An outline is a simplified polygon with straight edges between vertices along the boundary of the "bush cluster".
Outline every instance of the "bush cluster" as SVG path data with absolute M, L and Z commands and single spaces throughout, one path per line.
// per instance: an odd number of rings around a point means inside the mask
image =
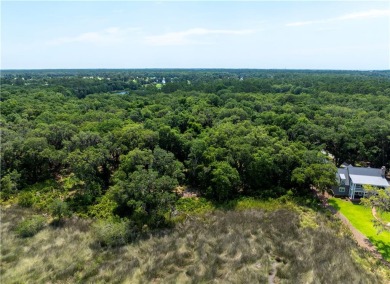
M 34 195 L 33 193 L 29 191 L 24 191 L 26 192 L 21 192 L 18 198 L 18 204 L 23 207 L 29 208 L 33 206 L 34 202 Z
M 100 246 L 105 247 L 105 246 L 110 247 L 116 247 L 124 245 L 135 238 L 138 232 L 132 227 L 129 221 L 100 220 L 93 225 L 93 235 L 95 236 L 95 240 Z
M 29 237 L 33 236 L 43 229 L 46 223 L 46 219 L 43 216 L 35 215 L 31 217 L 20 222 L 16 228 L 16 233 L 21 237 Z

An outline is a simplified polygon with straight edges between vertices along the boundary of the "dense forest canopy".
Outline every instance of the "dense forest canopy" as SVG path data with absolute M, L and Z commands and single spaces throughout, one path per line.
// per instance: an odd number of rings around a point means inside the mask
M 344 162 L 375 167 L 390 166 L 390 71 L 374 71 L 238 70 L 164 70 L 10 70 L 1 72 L 1 182 L 2 198 L 7 199 L 17 192 L 25 192 L 29 202 L 38 204 L 39 188 L 44 189 L 51 198 L 59 197 L 68 204 L 72 211 L 92 215 L 113 214 L 130 218 L 140 226 L 146 224 L 152 227 L 163 225 L 167 212 L 173 210 L 179 186 L 191 187 L 207 198 L 220 202 L 241 196 L 278 197 L 289 191 L 302 196 L 313 186 L 324 190 L 334 183 L 335 168 Z

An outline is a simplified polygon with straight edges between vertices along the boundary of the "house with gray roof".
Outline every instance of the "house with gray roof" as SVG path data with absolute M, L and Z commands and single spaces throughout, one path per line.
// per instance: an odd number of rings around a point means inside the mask
M 354 167 L 352 165 L 348 165 L 348 166 L 338 169 L 336 176 L 339 185 L 334 187 L 333 190 L 335 196 L 347 196 L 351 199 L 355 199 L 360 197 L 364 197 L 365 193 L 364 186 L 372 186 L 380 188 L 390 188 L 390 185 L 385 176 L 386 170 L 384 166 L 380 169 L 376 168 Z

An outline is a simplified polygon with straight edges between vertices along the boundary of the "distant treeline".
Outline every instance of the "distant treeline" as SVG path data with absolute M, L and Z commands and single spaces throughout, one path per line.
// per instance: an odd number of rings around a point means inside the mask
M 352 94 L 356 93 L 363 94 L 383 94 L 390 95 L 390 86 L 389 81 L 390 71 L 318 71 L 296 70 L 292 71 L 272 70 L 228 69 L 196 69 L 192 70 L 176 69 L 113 70 L 109 69 L 95 70 L 81 69 L 83 70 L 6 70 L 1 73 L 1 84 L 6 84 L 38 86 L 45 86 L 50 89 L 61 92 L 68 92 L 80 98 L 90 94 L 103 92 L 147 90 L 147 93 L 160 92 L 170 93 L 179 90 L 213 93 L 226 89 L 233 92 L 270 93 L 281 93 L 290 92 L 296 94 L 304 92 L 313 94 L 323 91 Z M 161 88 L 156 88 L 156 84 L 165 82 Z

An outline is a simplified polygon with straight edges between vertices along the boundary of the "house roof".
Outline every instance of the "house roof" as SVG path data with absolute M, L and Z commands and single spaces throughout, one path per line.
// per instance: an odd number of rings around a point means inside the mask
M 386 179 L 380 176 L 376 176 L 358 175 L 350 174 L 350 177 L 353 183 L 357 184 L 366 185 L 378 186 L 385 187 L 389 187 L 389 184 Z
M 356 167 L 354 167 L 351 165 L 350 164 L 347 168 L 350 175 L 354 175 L 371 176 L 376 176 L 381 177 L 381 169 L 375 168 Z
M 349 165 L 345 168 L 339 168 L 337 173 L 340 178 L 345 181 L 345 185 L 350 185 L 350 179 L 354 184 L 370 185 L 375 186 L 388 187 L 390 186 L 388 182 L 381 174 L 381 169 L 375 168 L 354 167 L 351 165 Z
M 345 180 L 345 185 L 347 185 L 348 187 L 349 183 L 349 178 L 346 178 L 348 175 L 347 169 L 345 168 L 339 168 L 337 173 L 339 177 L 343 180 Z

